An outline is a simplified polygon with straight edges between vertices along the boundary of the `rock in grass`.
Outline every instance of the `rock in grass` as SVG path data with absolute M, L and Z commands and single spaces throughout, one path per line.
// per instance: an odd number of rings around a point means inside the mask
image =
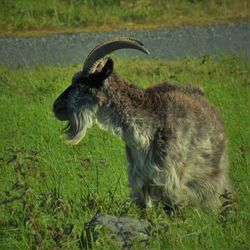
M 108 215 L 104 215 L 96 214 L 90 221 L 86 223 L 85 222 L 84 231 L 81 238 L 81 248 L 91 248 L 95 244 L 99 244 L 101 245 L 106 244 L 110 244 L 115 245 L 119 247 L 125 248 L 129 248 L 133 246 L 133 244 L 143 243 L 147 243 L 148 240 L 152 239 L 152 232 L 159 231 L 166 231 L 167 227 L 166 225 L 154 225 L 148 221 L 122 217 Z

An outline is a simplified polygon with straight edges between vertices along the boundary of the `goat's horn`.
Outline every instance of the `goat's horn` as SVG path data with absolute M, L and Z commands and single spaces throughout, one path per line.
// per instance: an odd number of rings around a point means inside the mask
M 143 43 L 135 39 L 126 37 L 118 37 L 120 38 L 115 38 L 102 43 L 96 46 L 90 53 L 87 57 L 84 63 L 83 70 L 84 72 L 88 73 L 92 73 L 93 66 L 96 65 L 97 62 L 108 54 L 116 50 L 126 48 L 136 49 L 141 51 L 147 54 L 150 54 L 148 50 L 144 47 Z

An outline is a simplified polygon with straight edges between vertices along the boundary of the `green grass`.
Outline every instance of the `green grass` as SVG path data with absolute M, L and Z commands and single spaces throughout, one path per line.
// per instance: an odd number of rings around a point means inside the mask
M 23 69 L 11 70 L 0 66 L 0 111 L 1 115 L 0 136 L 0 249 L 56 249 L 78 249 L 78 238 L 82 231 L 84 223 L 97 213 L 126 216 L 136 218 L 144 217 L 156 223 L 165 223 L 169 225 L 168 232 L 156 234 L 153 241 L 149 243 L 148 249 L 249 249 L 250 203 L 249 183 L 250 141 L 250 59 L 243 61 L 239 56 L 233 57 L 224 56 L 214 61 L 206 57 L 202 59 L 189 59 L 169 63 L 158 60 L 121 60 L 115 58 L 115 70 L 125 78 L 143 87 L 150 86 L 150 83 L 166 80 L 183 83 L 193 83 L 202 87 L 208 97 L 221 111 L 230 140 L 230 174 L 234 188 L 235 195 L 233 209 L 226 217 L 216 217 L 208 210 L 197 208 L 184 208 L 182 215 L 172 220 L 166 215 L 160 205 L 148 211 L 144 216 L 137 207 L 130 202 L 128 189 L 124 145 L 119 139 L 95 127 L 91 128 L 82 142 L 77 146 L 65 145 L 59 135 L 64 125 L 55 119 L 51 111 L 52 104 L 58 94 L 69 84 L 72 74 L 81 68 L 81 66 L 61 67 L 45 67 L 37 69 Z M 104 242 L 99 242 L 98 249 L 114 249 L 114 246 Z
M 250 2 L 246 0 L 172 0 L 168 1 L 164 0 L 61 0 L 12 0 L 0 0 L 0 35 L 37 35 L 52 32 L 99 31 L 108 31 L 127 28 L 154 28 L 169 27 L 193 24 L 223 23 L 250 20 Z

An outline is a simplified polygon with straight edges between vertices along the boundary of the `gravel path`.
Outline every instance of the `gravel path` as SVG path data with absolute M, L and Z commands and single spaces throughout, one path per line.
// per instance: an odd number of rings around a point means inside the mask
M 12 67 L 20 66 L 31 67 L 47 64 L 56 65 L 54 64 L 65 65 L 83 62 L 83 60 L 89 52 L 97 43 L 115 36 L 131 36 L 143 41 L 145 45 L 151 53 L 151 57 L 169 60 L 191 56 L 195 57 L 204 55 L 231 54 L 241 53 L 245 57 L 250 54 L 250 23 L 239 23 L 241 24 L 219 25 L 211 25 L 203 27 L 190 27 L 167 29 L 161 29 L 150 31 L 145 30 L 135 31 L 124 30 L 116 32 L 96 33 L 83 33 L 68 35 L 62 35 L 56 34 L 45 37 L 21 38 L 0 38 L 0 64 L 5 64 Z M 143 54 L 134 50 L 124 50 L 117 53 L 121 56 L 129 56 L 133 55 L 140 56 L 144 56 Z

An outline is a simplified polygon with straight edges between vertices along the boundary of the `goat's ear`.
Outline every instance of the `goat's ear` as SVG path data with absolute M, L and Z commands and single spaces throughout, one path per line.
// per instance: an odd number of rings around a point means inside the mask
M 102 87 L 106 79 L 112 74 L 113 70 L 113 63 L 112 59 L 109 58 L 104 66 L 101 71 L 101 72 L 90 75 L 88 79 L 89 81 L 89 86 L 92 87 L 97 88 L 97 89 Z
M 112 74 L 113 70 L 113 60 L 109 58 L 103 68 L 101 72 L 102 80 L 104 81 Z

